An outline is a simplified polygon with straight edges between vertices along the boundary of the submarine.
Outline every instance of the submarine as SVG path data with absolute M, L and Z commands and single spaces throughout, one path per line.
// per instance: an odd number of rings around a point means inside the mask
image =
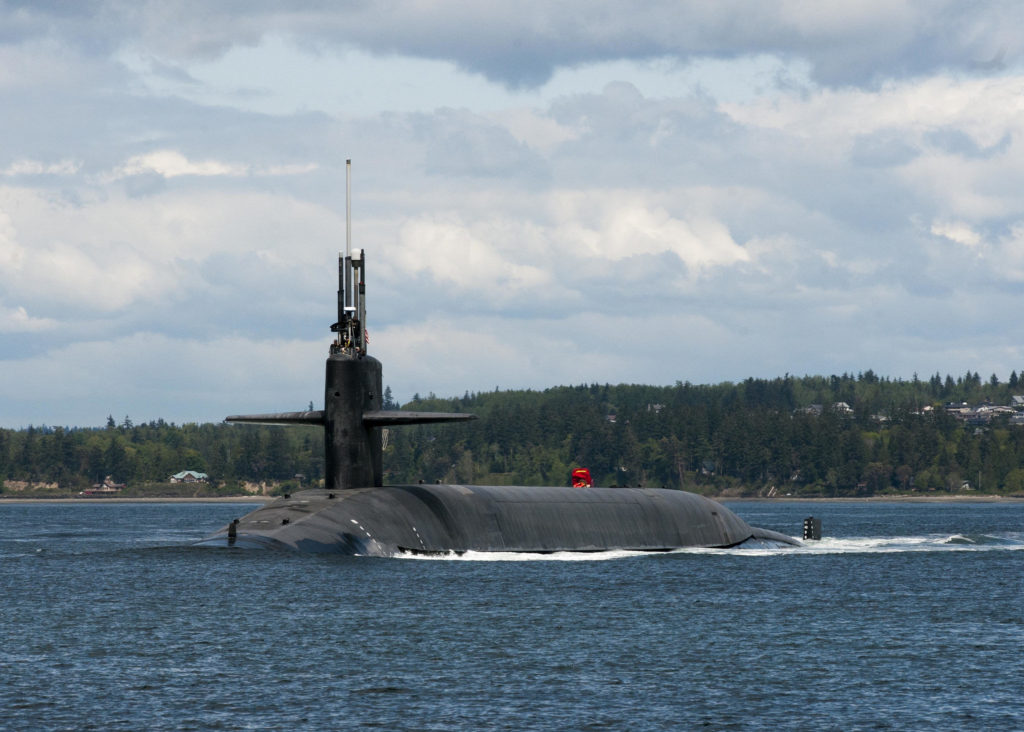
M 328 349 L 323 410 L 228 416 L 226 422 L 289 425 L 320 425 L 325 432 L 325 486 L 287 494 L 234 521 L 197 543 L 204 546 L 277 549 L 364 556 L 443 555 L 471 552 L 531 553 L 626 551 L 663 552 L 689 547 L 724 548 L 746 545 L 800 545 L 799 541 L 782 533 L 751 526 L 724 506 L 708 498 L 680 490 L 649 488 L 494 486 L 438 484 L 382 485 L 382 427 L 473 420 L 473 414 L 382 410 L 382 363 L 367 353 L 366 316 L 366 255 L 362 249 L 351 250 L 349 223 L 345 253 L 338 256 L 338 320 L 330 328 L 335 335 Z

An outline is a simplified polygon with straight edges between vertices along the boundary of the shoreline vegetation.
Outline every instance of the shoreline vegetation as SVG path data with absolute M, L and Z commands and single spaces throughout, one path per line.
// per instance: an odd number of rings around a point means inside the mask
M 1024 379 L 1013 372 L 1006 381 L 969 372 L 961 377 L 891 380 L 868 371 L 854 375 L 785 377 L 706 385 L 678 382 L 673 386 L 591 384 L 534 390 L 493 391 L 443 399 L 430 394 L 399 406 L 385 388 L 383 409 L 475 413 L 480 419 L 466 424 L 412 426 L 382 430 L 384 484 L 443 483 L 469 485 L 567 485 L 573 468 L 588 467 L 596 485 L 682 489 L 722 500 L 871 498 L 940 500 L 1024 496 Z M 0 429 L 0 497 L 66 499 L 90 490 L 115 494 L 86 500 L 161 499 L 260 499 L 323 484 L 324 446 L 320 428 L 216 423 L 177 425 L 160 420 L 142 424 L 108 418 L 104 428 L 30 426 L 20 430 Z M 207 483 L 169 483 L 184 471 L 203 473 Z

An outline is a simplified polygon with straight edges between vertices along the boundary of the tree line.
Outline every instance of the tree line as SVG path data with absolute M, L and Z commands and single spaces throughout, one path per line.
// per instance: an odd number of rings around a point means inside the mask
M 589 467 L 597 485 L 667 487 L 723 495 L 833 496 L 970 490 L 987 493 L 1024 493 L 1024 426 L 1013 425 L 1005 415 L 983 426 L 964 423 L 942 408 L 949 402 L 1007 404 L 1024 386 L 1015 371 L 1006 382 L 969 372 L 959 377 L 933 375 L 927 379 L 892 380 L 867 371 L 855 375 L 784 377 L 703 386 L 679 382 L 672 386 L 598 384 L 466 394 L 460 398 L 415 397 L 402 408 L 418 411 L 474 412 L 477 422 L 396 428 L 385 431 L 385 483 L 431 482 L 536 485 L 567 484 L 573 467 Z M 205 472 L 226 492 L 237 492 L 240 481 L 273 481 L 286 488 L 315 484 L 323 478 L 323 438 L 318 428 L 214 424 L 176 425 L 160 421 L 136 425 L 126 417 L 119 425 L 110 417 L 103 429 L 34 427 L 0 431 L 0 480 L 57 484 L 62 491 L 76 491 L 110 476 L 129 485 L 162 482 L 185 468 Z
M 127 416 L 119 425 L 109 416 L 105 428 L 31 427 L 21 430 L 0 429 L 0 491 L 7 482 L 54 485 L 60 493 L 77 492 L 103 481 L 106 476 L 135 490 L 142 484 L 166 484 L 171 476 L 184 470 L 192 470 L 209 474 L 215 492 L 233 494 L 242 492 L 239 483 L 269 481 L 290 486 L 314 484 L 323 477 L 323 440 L 321 430 L 312 427 L 280 428 L 253 425 L 193 424 L 177 425 L 160 420 L 135 425 Z
M 1024 387 L 1015 371 L 1006 382 L 969 373 L 957 378 L 935 374 L 926 380 L 891 380 L 867 371 L 855 375 L 786 377 L 709 385 L 678 383 L 671 387 L 590 385 L 464 395 L 460 400 L 414 399 L 409 408 L 474 412 L 480 416 L 479 423 L 422 426 L 395 433 L 386 464 L 391 483 L 423 479 L 457 483 L 506 484 L 565 484 L 573 467 L 589 467 L 598 484 L 680 488 L 718 494 L 834 496 L 936 491 L 1024 492 L 1024 426 L 1011 425 L 1005 415 L 982 427 L 963 423 L 942 407 L 951 402 L 1006 404 Z M 849 414 L 833 407 L 840 402 L 850 406 Z M 822 405 L 820 414 L 806 407 Z

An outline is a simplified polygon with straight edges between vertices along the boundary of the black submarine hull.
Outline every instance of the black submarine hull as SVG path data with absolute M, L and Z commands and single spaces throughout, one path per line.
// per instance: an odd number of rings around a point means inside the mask
M 467 552 L 551 553 L 621 550 L 658 552 L 687 547 L 725 548 L 755 540 L 799 546 L 800 542 L 783 534 L 750 526 L 729 509 L 705 497 L 683 491 L 660 489 L 445 485 L 374 486 L 336 491 L 317 489 L 298 492 L 269 503 L 203 540 L 200 545 L 274 548 L 362 556 L 395 556 L 403 554 L 459 554 Z
M 326 458 L 324 488 L 296 492 L 248 514 L 199 543 L 210 546 L 263 547 L 350 555 L 393 556 L 405 553 L 438 554 L 481 552 L 551 553 L 618 550 L 665 551 L 687 547 L 731 547 L 753 540 L 799 545 L 788 536 L 752 527 L 720 504 L 692 493 L 667 489 L 492 486 L 427 484 L 382 486 L 382 427 L 471 420 L 476 416 L 463 413 L 427 413 L 383 409 L 382 363 L 367 354 L 365 291 L 366 256 L 360 249 L 339 257 L 338 321 L 330 327 L 336 335 L 326 363 L 324 410 L 230 416 L 228 422 L 322 425 Z

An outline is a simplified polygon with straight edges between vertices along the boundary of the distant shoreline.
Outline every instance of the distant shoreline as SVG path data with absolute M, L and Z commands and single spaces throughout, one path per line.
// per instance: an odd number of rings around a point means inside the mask
M 68 497 L 43 498 L 35 497 L 16 497 L 0 495 L 0 505 L 7 504 L 25 504 L 29 503 L 46 504 L 80 504 L 84 505 L 138 503 L 258 503 L 262 504 L 277 499 L 272 496 L 247 496 L 185 497 L 120 497 L 112 498 L 102 497 L 98 498 Z
M 914 495 L 846 497 L 733 497 L 727 496 L 709 497 L 718 502 L 821 503 L 884 503 L 888 502 L 911 503 L 984 503 L 1024 501 L 1024 495 L 1005 496 L 989 494 L 936 496 Z M 0 504 L 81 504 L 85 505 L 139 503 L 241 503 L 264 504 L 277 499 L 277 496 L 256 496 L 178 497 L 106 497 L 98 498 L 64 497 L 47 498 L 0 495 Z

